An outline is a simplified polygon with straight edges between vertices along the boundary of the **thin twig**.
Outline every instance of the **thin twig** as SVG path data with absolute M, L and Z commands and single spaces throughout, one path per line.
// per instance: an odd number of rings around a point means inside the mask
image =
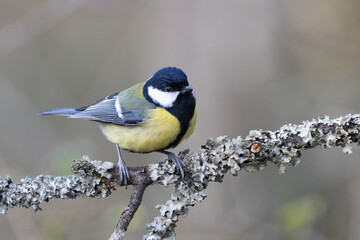
M 133 188 L 133 192 L 130 198 L 130 202 L 125 209 L 121 215 L 119 220 L 116 226 L 116 231 L 126 231 L 128 227 L 130 222 L 141 203 L 144 192 L 147 186 L 146 184 L 138 184 L 140 185 L 135 185 Z

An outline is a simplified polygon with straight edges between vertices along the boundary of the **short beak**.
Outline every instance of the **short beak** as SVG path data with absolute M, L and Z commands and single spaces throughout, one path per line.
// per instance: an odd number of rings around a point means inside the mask
M 184 94 L 185 93 L 192 92 L 193 90 L 194 89 L 190 86 L 185 86 L 183 90 L 180 92 Z

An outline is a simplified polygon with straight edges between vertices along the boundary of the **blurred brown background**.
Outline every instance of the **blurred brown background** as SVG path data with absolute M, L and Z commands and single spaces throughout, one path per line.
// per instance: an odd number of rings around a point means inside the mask
M 202 1 L 68 0 L 0 0 L 0 176 L 11 175 L 16 181 L 25 176 L 35 177 L 40 174 L 67 175 L 72 160 L 86 154 L 95 159 L 117 161 L 115 147 L 104 138 L 96 123 L 59 117 L 36 116 L 37 112 L 56 107 L 79 107 L 145 80 L 161 67 L 178 66 L 186 72 L 198 98 L 198 125 L 192 137 L 177 148 L 176 152 L 190 147 L 195 152 L 208 137 L 245 135 L 252 129 L 266 129 L 275 130 L 287 123 L 296 123 L 328 114 L 332 118 L 349 113 L 359 113 L 360 97 L 360 2 L 353 0 L 339 1 L 335 0 L 323 1 L 297 0 L 293 1 L 259 0 Z M 319 149 L 303 152 L 302 163 L 295 168 L 288 168 L 286 175 L 280 176 L 275 167 L 270 166 L 260 173 L 240 172 L 238 177 L 227 176 L 223 184 L 213 184 L 207 189 L 208 199 L 191 210 L 188 217 L 180 220 L 177 232 L 178 239 L 242 239 L 246 240 L 267 239 L 360 239 L 360 173 L 359 148 L 354 146 L 352 155 L 344 155 L 340 149 L 323 150 Z M 13 240 L 108 239 L 131 193 L 130 189 L 120 189 L 106 199 L 54 200 L 42 205 L 44 211 L 35 213 L 30 209 L 10 209 L 9 214 L 0 216 L 0 240 Z M 159 186 L 153 186 L 146 191 L 143 203 L 127 233 L 127 239 L 141 239 L 145 226 L 157 212 L 155 205 L 166 201 L 173 188 L 165 189 Z M 163 160 L 163 155 L 156 153 L 145 155 L 124 153 L 128 167 Z

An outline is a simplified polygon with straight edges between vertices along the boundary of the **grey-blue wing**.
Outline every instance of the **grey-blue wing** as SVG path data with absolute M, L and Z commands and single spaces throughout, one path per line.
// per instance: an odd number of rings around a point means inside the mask
M 144 116 L 143 111 L 135 109 L 129 110 L 122 108 L 119 101 L 118 94 L 114 94 L 102 99 L 91 105 L 84 107 L 75 109 L 79 112 L 68 117 L 71 118 L 77 118 L 90 120 L 99 122 L 108 123 L 112 123 L 117 125 L 128 126 L 138 125 L 143 122 L 146 117 Z

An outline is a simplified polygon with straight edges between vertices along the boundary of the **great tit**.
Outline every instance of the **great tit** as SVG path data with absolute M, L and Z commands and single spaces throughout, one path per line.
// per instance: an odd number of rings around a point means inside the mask
M 165 150 L 175 147 L 193 133 L 195 127 L 197 114 L 196 111 L 196 101 L 193 92 L 193 88 L 189 85 L 186 74 L 180 68 L 170 67 L 166 67 L 158 71 L 145 82 L 140 83 L 123 91 L 108 96 L 88 106 L 77 108 L 66 108 L 52 109 L 39 113 L 42 115 L 61 115 L 70 118 L 76 118 L 89 120 L 99 122 L 102 132 L 109 141 L 115 143 L 118 155 L 118 162 L 120 177 L 120 181 L 126 185 L 129 178 L 129 173 L 124 161 L 121 156 L 120 148 L 133 152 L 140 153 L 147 153 L 156 151 L 167 155 L 167 159 L 172 161 L 176 166 L 177 171 L 184 177 L 184 172 L 182 167 L 185 163 L 173 153 Z

